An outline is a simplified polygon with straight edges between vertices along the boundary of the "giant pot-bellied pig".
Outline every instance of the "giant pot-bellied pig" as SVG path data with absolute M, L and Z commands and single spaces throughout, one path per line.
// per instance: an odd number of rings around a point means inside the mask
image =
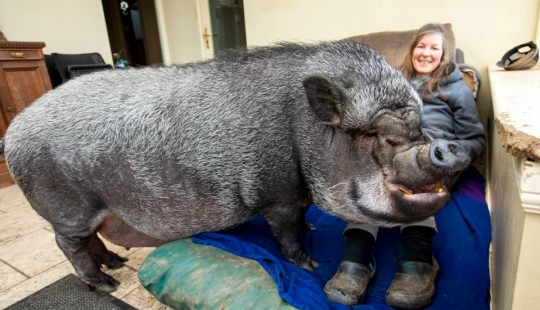
M 423 219 L 435 213 L 450 196 L 440 181 L 446 175 L 467 165 L 468 158 L 458 144 L 442 140 L 426 141 L 420 123 L 422 103 L 413 85 L 371 48 L 356 43 L 341 41 L 307 45 L 284 43 L 273 46 L 227 52 L 213 60 L 181 65 L 105 71 L 76 78 L 47 93 L 19 114 L 10 125 L 5 136 L 5 154 L 10 172 L 33 208 L 52 224 L 58 245 L 72 263 L 80 278 L 89 285 L 105 291 L 113 291 L 119 283 L 100 270 L 102 264 L 112 268 L 122 267 L 124 259 L 107 250 L 96 233 L 117 244 L 125 246 L 154 246 L 201 232 L 221 230 L 237 225 L 259 214 L 265 217 L 282 246 L 284 256 L 297 265 L 308 268 L 312 262 L 303 251 L 297 235 L 305 228 L 304 214 L 311 203 L 348 221 L 391 225 Z

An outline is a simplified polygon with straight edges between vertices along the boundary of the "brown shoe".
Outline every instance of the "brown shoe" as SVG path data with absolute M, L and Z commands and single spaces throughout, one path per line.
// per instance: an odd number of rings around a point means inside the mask
M 373 266 L 372 270 L 364 265 L 357 263 L 346 261 L 341 262 L 337 272 L 331 280 L 324 286 L 324 291 L 329 299 L 335 302 L 350 306 L 361 303 L 365 296 L 366 289 L 370 281 L 373 277 L 375 273 L 375 262 L 373 258 Z
M 415 309 L 427 306 L 431 303 L 435 290 L 434 281 L 438 272 L 439 268 L 437 261 L 433 257 L 433 266 L 425 263 L 410 261 L 402 261 L 394 278 L 389 288 L 386 293 L 386 302 L 390 307 L 405 309 Z

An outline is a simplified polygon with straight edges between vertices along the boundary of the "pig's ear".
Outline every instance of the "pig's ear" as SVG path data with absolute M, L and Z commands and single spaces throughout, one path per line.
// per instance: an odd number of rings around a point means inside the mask
M 341 122 L 341 116 L 338 108 L 343 97 L 343 91 L 339 86 L 331 82 L 328 78 L 321 76 L 314 75 L 308 77 L 303 80 L 303 83 L 308 101 L 315 114 L 323 123 L 334 126 L 338 126 Z

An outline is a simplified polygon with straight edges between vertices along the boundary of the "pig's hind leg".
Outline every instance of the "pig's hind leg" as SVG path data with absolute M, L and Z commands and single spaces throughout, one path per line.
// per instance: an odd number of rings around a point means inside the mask
M 101 270 L 101 266 L 104 265 L 111 269 L 116 269 L 124 266 L 124 262 L 128 259 L 119 256 L 107 249 L 101 240 L 97 235 L 95 231 L 88 235 L 79 236 L 74 232 L 66 233 L 66 229 L 60 228 L 55 228 L 56 240 L 58 245 L 72 264 L 82 281 L 89 285 L 91 289 L 96 288 L 101 291 L 108 292 L 113 292 L 120 283 L 112 277 Z
M 52 224 L 57 244 L 73 266 L 80 279 L 92 288 L 107 292 L 114 291 L 120 283 L 102 271 L 100 266 L 104 265 L 112 269 L 122 267 L 126 259 L 119 256 L 112 252 L 108 251 L 104 244 L 97 236 L 97 230 L 108 214 L 105 206 L 95 198 L 96 196 L 74 187 L 62 186 L 58 185 L 54 187 L 40 186 L 28 191 L 32 194 L 27 198 L 33 208 L 41 215 Z
M 113 252 L 108 250 L 101 239 L 95 233 L 89 237 L 88 249 L 93 255 L 94 260 L 100 265 L 103 265 L 110 269 L 116 269 L 120 268 L 124 266 L 124 262 L 128 261 L 128 259 L 120 256 Z
M 284 257 L 297 266 L 310 270 L 317 267 L 317 263 L 307 256 L 300 242 L 298 235 L 311 229 L 310 224 L 305 223 L 305 214 L 309 205 L 301 204 L 303 205 L 275 205 L 266 209 L 261 213 L 269 224 L 274 235 L 280 243 Z

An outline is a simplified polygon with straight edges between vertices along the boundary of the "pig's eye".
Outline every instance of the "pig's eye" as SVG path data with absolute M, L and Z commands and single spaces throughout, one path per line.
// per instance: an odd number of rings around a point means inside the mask
M 391 137 L 386 137 L 384 140 L 386 143 L 392 147 L 394 147 L 399 146 L 403 144 L 403 138 L 398 136 L 389 136 Z
M 352 135 L 354 139 L 365 140 L 372 140 L 377 139 L 378 135 L 377 131 L 373 130 L 366 131 L 368 132 L 358 130 L 358 131 L 353 132 Z
M 385 142 L 391 146 L 395 147 L 396 146 L 400 143 L 398 141 L 391 138 L 387 138 L 386 140 L 385 138 Z
M 368 131 L 365 135 L 367 137 L 376 137 L 378 135 L 377 132 L 378 131 L 373 130 Z

